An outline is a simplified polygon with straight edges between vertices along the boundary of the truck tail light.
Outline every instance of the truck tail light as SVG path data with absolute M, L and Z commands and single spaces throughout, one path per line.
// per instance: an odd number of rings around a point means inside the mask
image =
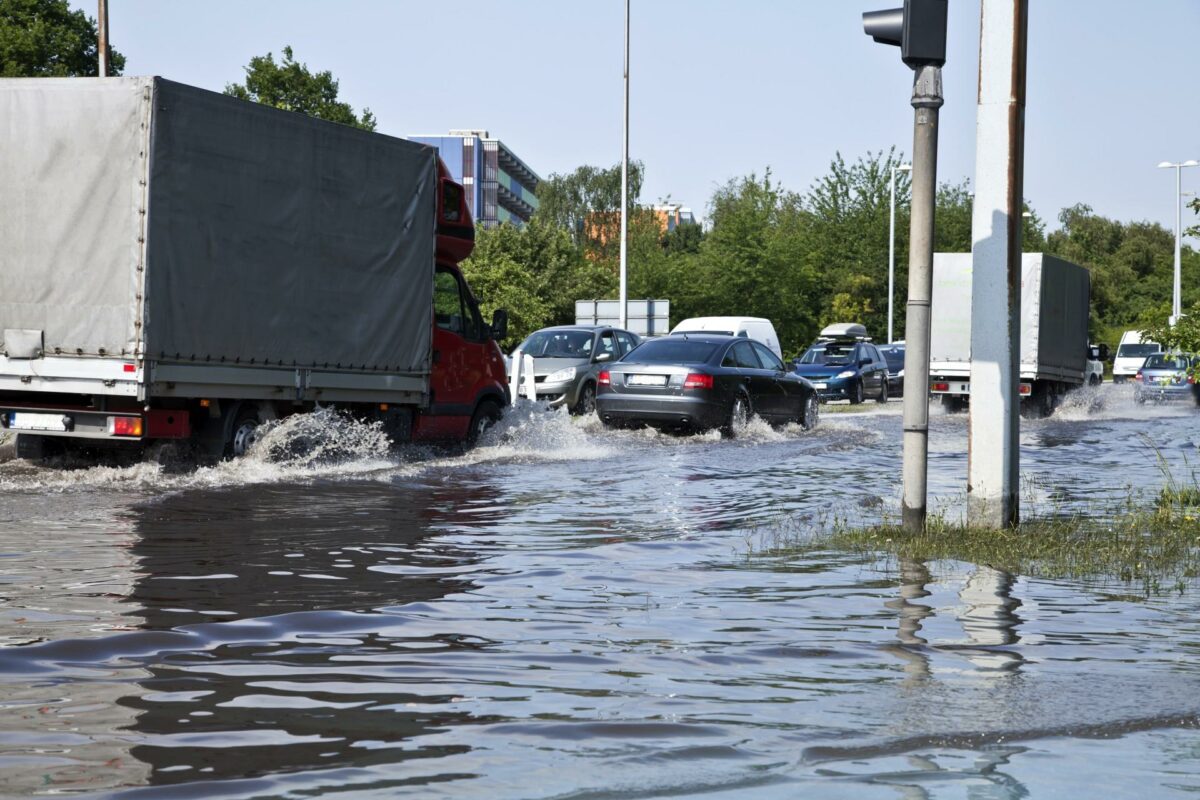
M 611 378 L 609 370 L 604 370 L 599 373 L 597 377 L 597 381 L 599 385 L 611 385 Z
M 939 392 L 948 392 L 950 387 L 948 383 L 944 382 L 934 382 L 931 387 L 932 391 Z
M 143 422 L 140 417 L 110 416 L 108 419 L 108 431 L 110 435 L 123 436 L 140 437 L 143 433 Z
M 1031 384 L 1025 383 L 1021 383 L 1019 386 L 1019 394 L 1022 396 L 1027 396 L 1031 395 L 1032 388 Z
M 691 373 L 686 376 L 683 385 L 683 389 L 712 389 L 714 384 L 713 376 L 711 374 L 697 373 Z

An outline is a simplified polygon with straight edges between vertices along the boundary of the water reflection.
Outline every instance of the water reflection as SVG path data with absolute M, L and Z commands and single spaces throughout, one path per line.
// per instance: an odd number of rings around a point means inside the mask
M 424 664 L 452 652 L 486 647 L 486 641 L 446 635 L 428 624 L 423 605 L 472 588 L 462 575 L 471 571 L 472 556 L 445 542 L 433 547 L 428 538 L 454 504 L 494 506 L 483 487 L 455 487 L 453 504 L 438 486 L 401 486 L 383 493 L 376 487 L 339 485 L 310 487 L 299 504 L 296 491 L 250 488 L 211 494 L 185 494 L 134 510 L 141 575 L 128 600 L 140 608 L 147 630 L 188 632 L 197 642 L 151 659 L 139 691 L 119 701 L 137 713 L 131 728 L 141 736 L 131 755 L 151 766 L 150 784 L 159 785 L 201 780 L 246 779 L 315 769 L 360 768 L 447 756 L 466 747 L 422 746 L 421 737 L 444 727 L 479 723 L 466 712 L 445 709 L 455 698 L 423 694 Z

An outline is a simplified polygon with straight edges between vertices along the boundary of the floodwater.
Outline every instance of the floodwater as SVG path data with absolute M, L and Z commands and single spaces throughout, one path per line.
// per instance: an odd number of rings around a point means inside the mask
M 388 456 L 375 432 L 329 419 L 291 420 L 267 436 L 261 450 L 235 464 L 165 473 L 156 465 L 55 470 L 10 461 L 0 475 L 0 794 L 153 797 L 788 798 L 1187 797 L 1200 792 L 1200 591 L 1149 596 L 1116 580 L 1056 581 L 1006 575 L 984 565 L 864 560 L 820 548 L 773 555 L 762 544 L 783 521 L 818 524 L 832 514 L 873 523 L 896 510 L 899 495 L 900 403 L 852 414 L 826 413 L 813 433 L 754 426 L 741 440 L 603 431 L 596 423 L 545 412 L 515 412 L 468 455 L 415 451 Z M 1115 386 L 1022 429 L 1026 513 L 1089 508 L 1163 485 L 1160 457 L 1183 479 L 1197 460 L 1196 408 L 1140 408 Z M 957 516 L 965 488 L 966 416 L 932 417 L 930 483 L 939 510 Z

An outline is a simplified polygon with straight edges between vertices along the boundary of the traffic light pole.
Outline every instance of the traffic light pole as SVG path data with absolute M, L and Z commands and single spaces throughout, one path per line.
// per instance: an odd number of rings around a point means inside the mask
M 907 305 L 903 424 L 903 484 L 902 521 L 905 529 L 912 532 L 923 531 L 926 517 L 928 449 L 930 318 L 935 211 L 938 126 L 939 110 L 943 103 L 941 66 L 924 65 L 916 68 L 911 103 L 914 109 L 914 141 L 911 180 L 911 215 L 908 298 Z

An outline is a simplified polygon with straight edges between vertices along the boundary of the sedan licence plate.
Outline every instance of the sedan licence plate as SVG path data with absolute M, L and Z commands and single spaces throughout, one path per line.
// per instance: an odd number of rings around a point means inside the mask
M 827 384 L 823 382 L 820 382 L 812 384 L 815 389 L 827 389 Z
M 665 386 L 667 382 L 667 376 L 661 375 L 651 375 L 633 374 L 626 377 L 626 385 L 635 386 Z
M 61 414 L 46 414 L 22 412 L 12 412 L 9 419 L 9 429 L 18 430 L 67 431 L 68 418 Z

